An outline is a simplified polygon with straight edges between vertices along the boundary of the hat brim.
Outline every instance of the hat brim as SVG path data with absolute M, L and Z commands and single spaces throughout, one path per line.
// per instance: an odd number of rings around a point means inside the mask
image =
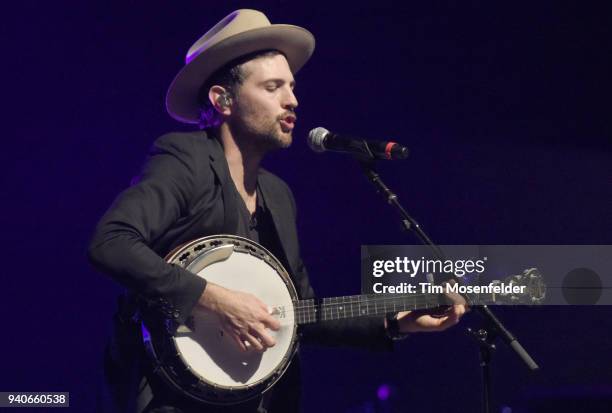
M 278 24 L 243 32 L 228 38 L 221 42 L 212 46 L 182 68 L 169 87 L 166 97 L 166 107 L 169 114 L 176 120 L 187 123 L 198 123 L 200 116 L 200 105 L 198 101 L 198 94 L 201 87 L 210 75 L 227 63 L 239 57 L 259 50 L 274 49 L 278 50 L 285 54 L 290 68 L 294 74 L 307 62 L 314 50 L 315 41 L 313 35 L 307 30 L 298 26 Z

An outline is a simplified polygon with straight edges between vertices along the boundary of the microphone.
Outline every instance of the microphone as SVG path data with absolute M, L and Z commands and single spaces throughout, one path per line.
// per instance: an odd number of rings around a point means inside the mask
M 311 149 L 316 152 L 333 151 L 352 154 L 362 158 L 389 160 L 396 160 L 408 158 L 408 148 L 391 141 L 382 141 L 370 140 L 344 135 L 335 134 L 322 127 L 318 127 L 311 130 L 308 136 L 308 143 Z

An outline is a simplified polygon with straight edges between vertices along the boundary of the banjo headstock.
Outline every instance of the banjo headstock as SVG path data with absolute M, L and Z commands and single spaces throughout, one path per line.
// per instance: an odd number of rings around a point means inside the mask
M 524 293 L 516 294 L 512 293 L 504 294 L 496 294 L 495 301 L 500 303 L 514 304 L 537 305 L 542 303 L 546 296 L 546 287 L 541 274 L 537 268 L 530 268 L 525 270 L 524 270 L 522 274 L 514 275 L 507 277 L 504 281 L 505 285 L 524 287 L 523 289 Z M 493 283 L 500 283 L 499 280 Z

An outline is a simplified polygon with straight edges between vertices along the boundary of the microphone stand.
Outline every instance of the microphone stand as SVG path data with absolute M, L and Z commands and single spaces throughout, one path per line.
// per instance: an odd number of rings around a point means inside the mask
M 493 353 L 496 348 L 494 343 L 498 337 L 508 345 L 531 371 L 536 371 L 540 368 L 519 342 L 513 334 L 508 331 L 487 305 L 478 305 L 472 307 L 483 319 L 483 326 L 476 331 L 469 328 L 467 330 L 468 335 L 474 339 L 479 346 L 480 362 L 482 377 L 482 413 L 491 413 L 492 394 L 491 387 L 490 365 Z M 403 228 L 408 231 L 413 231 L 422 243 L 428 246 L 436 258 L 443 261 L 447 258 L 442 251 L 428 236 L 422 229 L 415 219 L 411 217 L 400 203 L 396 194 L 390 190 L 374 169 L 374 159 L 365 157 L 356 157 L 360 164 L 364 173 L 368 179 L 376 188 L 377 192 L 381 194 L 386 200 L 391 205 L 399 212 Z M 460 278 L 452 277 L 456 282 L 461 283 Z M 470 301 L 468 297 L 464 297 L 469 305 Z

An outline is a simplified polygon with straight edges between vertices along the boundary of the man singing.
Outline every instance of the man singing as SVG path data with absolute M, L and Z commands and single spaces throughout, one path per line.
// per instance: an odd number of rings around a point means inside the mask
M 263 351 L 275 345 L 274 332 L 281 324 L 268 310 L 269 304 L 250 294 L 217 285 L 163 259 L 168 252 L 187 241 L 214 234 L 231 234 L 248 238 L 262 245 L 276 256 L 289 272 L 301 299 L 314 297 L 305 267 L 300 257 L 295 220 L 296 206 L 290 188 L 279 178 L 259 167 L 263 158 L 269 151 L 290 147 L 297 117 L 294 74 L 307 62 L 314 50 L 314 36 L 304 28 L 290 25 L 272 25 L 263 13 L 253 10 L 239 10 L 222 19 L 189 49 L 185 65 L 169 87 L 166 101 L 168 113 L 178 121 L 200 125 L 200 130 L 189 133 L 169 133 L 156 141 L 138 179 L 118 197 L 97 226 L 89 251 L 91 263 L 128 289 L 115 318 L 116 333 L 106 351 L 105 368 L 114 411 L 145 412 L 207 412 L 218 411 L 263 412 L 299 412 L 299 360 L 294 360 L 290 368 L 266 395 L 239 405 L 220 407 L 196 403 L 170 388 L 159 379 L 146 359 L 139 335 L 137 298 L 157 304 L 162 314 L 181 325 L 196 308 L 216 315 L 224 331 L 241 351 Z M 443 330 L 457 323 L 465 310 L 464 306 L 455 306 L 443 316 L 435 317 L 425 313 L 403 312 L 389 318 L 367 317 L 356 320 L 322 323 L 302 330 L 303 341 L 364 346 L 370 348 L 389 348 L 391 341 L 411 332 Z

